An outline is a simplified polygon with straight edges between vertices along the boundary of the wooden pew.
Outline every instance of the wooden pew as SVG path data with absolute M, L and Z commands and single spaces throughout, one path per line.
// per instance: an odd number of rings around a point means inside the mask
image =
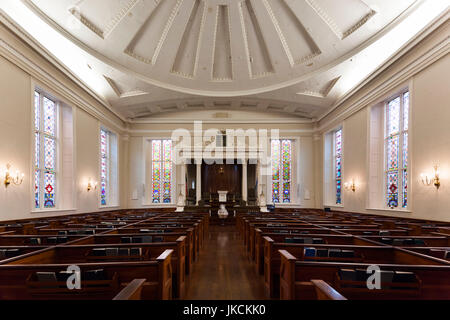
M 187 262 L 188 272 L 189 274 L 194 262 L 199 255 L 198 246 L 195 245 L 195 237 L 193 228 L 153 228 L 149 227 L 143 228 L 133 226 L 121 229 L 113 230 L 103 234 L 112 234 L 116 233 L 122 236 L 155 235 L 162 236 L 174 234 L 181 234 L 186 236 L 187 252 Z M 141 230 L 147 230 L 150 232 L 141 232 Z M 161 233 L 160 231 L 165 231 Z
M 394 263 L 378 263 L 377 265 L 383 270 L 410 272 L 414 273 L 416 281 L 409 283 L 388 283 L 389 287 L 385 287 L 380 290 L 370 290 L 365 286 L 365 282 L 353 282 L 343 281 L 339 276 L 339 270 L 344 269 L 360 269 L 365 270 L 373 264 L 365 263 L 318 262 L 301 261 L 285 250 L 280 250 L 281 261 L 280 272 L 280 295 L 281 299 L 304 299 L 309 294 L 301 284 L 307 282 L 314 278 L 319 278 L 331 285 L 341 294 L 349 299 L 450 299 L 450 264 L 439 264 L 437 260 L 435 265 L 422 263 L 426 257 L 417 254 L 417 261 L 412 258 L 403 259 L 411 262 L 418 262 L 418 264 Z M 403 250 L 396 248 L 392 250 Z
M 146 280 L 147 279 L 135 279 L 131 282 L 114 297 L 113 300 L 142 300 L 142 291 L 144 287 Z
M 181 236 L 175 242 L 145 243 L 138 243 L 124 244 L 120 243 L 114 244 L 108 244 L 70 245 L 55 247 L 46 251 L 42 251 L 33 255 L 27 255 L 16 258 L 10 259 L 8 264 L 32 264 L 36 263 L 57 264 L 73 264 L 97 262 L 143 261 L 149 261 L 153 260 L 167 250 L 172 250 L 171 260 L 173 275 L 173 290 L 174 298 L 183 298 L 185 292 L 186 280 L 185 255 L 186 257 L 185 236 Z M 120 255 L 114 256 L 94 256 L 92 254 L 95 249 L 104 249 L 109 247 L 123 249 L 140 248 L 142 252 L 142 256 L 124 256 Z
M 65 287 L 65 283 L 41 283 L 33 279 L 33 275 L 37 272 L 57 272 L 66 270 L 72 264 L 9 264 L 0 266 L 0 299 L 5 300 L 29 300 L 40 299 L 44 300 L 61 299 L 112 299 L 118 292 L 119 288 L 124 287 L 136 278 L 141 278 L 146 280 L 142 292 L 142 298 L 147 300 L 168 300 L 172 298 L 172 272 L 171 260 L 172 250 L 167 250 L 153 261 L 127 262 L 85 263 L 77 264 L 82 272 L 101 269 L 105 271 L 108 280 L 101 283 L 96 282 L 92 283 L 81 280 L 82 291 L 70 290 Z M 97 286 L 101 284 L 107 287 L 100 288 L 100 294 L 98 288 L 88 286 L 92 284 Z

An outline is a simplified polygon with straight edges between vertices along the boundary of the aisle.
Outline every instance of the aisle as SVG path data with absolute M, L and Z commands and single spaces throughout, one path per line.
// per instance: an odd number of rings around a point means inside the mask
M 263 276 L 257 275 L 254 266 L 250 262 L 245 254 L 243 245 L 235 226 L 209 226 L 209 236 L 205 242 L 205 246 L 201 252 L 199 260 L 194 265 L 193 273 L 189 277 L 189 283 L 187 288 L 186 297 L 187 300 L 257 300 L 265 299 L 264 294 L 264 287 Z

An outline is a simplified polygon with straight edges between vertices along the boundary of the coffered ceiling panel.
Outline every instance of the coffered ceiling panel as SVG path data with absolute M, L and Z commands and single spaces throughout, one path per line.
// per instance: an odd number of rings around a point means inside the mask
M 215 110 L 219 113 L 237 110 L 274 114 L 303 121 L 313 121 L 325 114 L 348 93 L 373 73 L 425 27 L 428 22 L 442 12 L 447 0 L 174 0 L 1 0 L 0 8 L 10 15 L 49 52 L 101 98 L 105 104 L 125 119 L 140 121 L 147 118 L 162 118 L 166 112 L 172 118 L 177 111 L 181 114 L 191 111 L 198 115 L 207 110 Z M 388 41 L 395 33 L 398 41 Z M 410 26 L 406 31 L 402 26 L 408 22 Z M 61 48 L 64 43 L 69 49 Z
M 45 17 L 52 21 L 74 41 L 80 43 L 90 53 L 102 61 L 126 74 L 132 75 L 149 84 L 187 93 L 214 96 L 233 96 L 259 93 L 277 89 L 301 82 L 317 73 L 340 63 L 350 55 L 359 51 L 375 36 L 398 17 L 415 1 L 411 0 L 386 1 L 380 0 L 200 0 L 61 0 L 57 1 L 39 0 L 26 0 Z

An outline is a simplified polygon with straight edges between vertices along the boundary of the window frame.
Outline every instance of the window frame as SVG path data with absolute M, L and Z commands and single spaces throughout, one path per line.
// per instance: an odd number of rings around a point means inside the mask
M 31 181 L 33 198 L 32 205 L 32 212 L 58 211 L 61 207 L 60 200 L 60 178 L 61 174 L 60 167 L 61 156 L 60 139 L 61 114 L 60 109 L 60 101 L 44 90 L 36 86 L 32 91 L 32 111 L 33 121 L 32 130 L 33 134 L 32 138 L 33 142 L 32 171 Z M 44 117 L 44 99 L 52 101 L 55 106 L 55 135 L 52 135 L 45 132 L 44 126 L 45 122 Z M 46 171 L 51 172 L 55 177 L 55 190 L 53 198 L 54 203 L 54 207 L 45 207 L 45 180 L 44 176 Z M 46 170 L 45 165 L 45 148 L 44 144 L 45 138 L 53 140 L 55 144 L 55 151 L 54 170 Z M 36 200 L 35 195 L 36 191 L 35 174 L 39 169 L 39 207 L 36 207 Z M 36 131 L 36 109 L 35 98 L 36 92 L 39 96 L 39 129 Z M 36 154 L 36 134 L 39 134 L 39 166 L 36 166 L 37 159 Z
M 119 207 L 120 200 L 119 199 L 119 190 L 120 186 L 119 181 L 119 173 L 120 175 L 119 166 L 119 136 L 117 133 L 106 126 L 100 124 L 98 132 L 99 134 L 99 158 L 99 177 L 98 200 L 98 208 L 112 208 Z M 106 203 L 104 206 L 102 203 L 102 162 L 101 139 L 101 134 L 103 130 L 106 134 L 106 148 L 107 170 L 106 199 Z M 114 164 L 113 160 L 112 147 L 111 148 L 113 142 L 116 144 L 116 160 Z M 114 173 L 116 175 L 115 180 L 112 177 L 113 173 L 112 166 L 115 164 Z M 111 136 L 114 136 L 114 141 L 111 140 Z
M 332 135 L 333 141 L 332 145 L 333 151 L 332 149 L 333 157 L 332 155 L 333 163 L 332 169 L 333 177 L 334 203 L 335 206 L 344 206 L 344 182 L 343 184 L 344 178 L 344 172 L 343 168 L 344 158 L 344 130 L 342 126 L 337 128 L 332 131 Z M 337 153 L 337 132 L 341 131 L 341 151 L 339 155 Z M 339 179 L 337 176 L 337 160 L 340 156 L 341 174 Z M 338 179 L 340 182 L 341 192 L 340 197 L 340 201 L 338 204 L 337 185 Z
M 411 167 L 410 147 L 411 111 L 411 91 L 409 87 L 403 89 L 398 91 L 383 102 L 383 117 L 384 121 L 383 126 L 383 198 L 383 208 L 389 210 L 407 211 L 410 209 L 411 185 L 410 181 Z M 389 127 L 388 110 L 389 104 L 398 98 L 400 99 L 399 122 L 399 129 L 397 134 L 388 135 L 388 125 Z M 397 199 L 397 206 L 388 206 L 388 173 L 397 171 L 397 190 L 398 194 Z M 390 139 L 398 135 L 398 164 L 397 169 L 389 169 L 389 157 L 388 148 Z M 408 94 L 408 126 L 406 130 L 404 125 L 405 121 L 405 115 L 404 111 L 405 101 L 404 97 L 407 92 Z M 404 200 L 404 186 L 403 177 L 404 171 L 406 171 L 407 197 L 407 205 L 403 206 Z M 407 160 L 407 166 L 404 165 L 404 153 L 405 135 L 407 135 L 406 141 L 408 146 L 406 158 Z
M 173 140 L 169 137 L 154 137 L 147 139 L 148 145 L 149 151 L 150 149 L 148 163 L 150 164 L 149 169 L 149 188 L 150 192 L 144 194 L 144 204 L 150 206 L 171 206 L 175 205 L 176 201 L 176 164 L 175 159 L 174 144 Z M 171 157 L 170 164 L 171 162 L 170 197 L 170 202 L 164 202 L 164 196 L 163 187 L 164 179 L 160 180 L 160 182 L 162 181 L 160 194 L 159 196 L 160 202 L 153 202 L 153 166 L 154 162 L 158 162 L 162 165 L 161 168 L 160 177 L 162 177 L 164 170 L 164 166 L 163 166 L 166 161 L 164 161 L 163 149 L 162 147 L 161 154 L 161 160 L 157 161 L 153 161 L 153 141 L 161 141 L 161 145 L 163 145 L 164 141 L 171 141 Z
M 296 168 L 294 165 L 294 158 L 296 147 L 296 139 L 284 137 L 276 139 L 270 139 L 269 146 L 271 154 L 271 168 L 270 183 L 268 187 L 269 191 L 268 193 L 270 196 L 270 203 L 274 205 L 291 205 L 295 204 L 295 200 L 294 187 L 295 179 L 294 175 Z M 284 180 L 283 173 L 283 154 L 282 156 L 283 141 L 290 141 L 290 177 L 289 181 Z M 273 179 L 273 175 L 272 168 L 273 168 L 272 145 L 273 141 L 279 141 L 280 145 L 279 166 L 279 179 L 275 180 Z M 279 190 L 280 188 L 279 197 L 280 202 L 274 202 L 273 191 L 273 185 L 274 181 L 279 181 Z M 284 183 L 289 183 L 290 186 L 289 191 L 289 201 L 285 202 L 283 197 L 284 193 Z

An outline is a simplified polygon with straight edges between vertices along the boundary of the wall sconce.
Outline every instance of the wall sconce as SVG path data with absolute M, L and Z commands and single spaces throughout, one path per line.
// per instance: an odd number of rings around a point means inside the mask
M 11 166 L 12 165 L 8 164 L 6 166 L 5 177 L 4 181 L 5 187 L 7 187 L 12 184 L 17 185 L 19 185 L 23 183 L 24 178 L 24 174 L 17 171 L 16 172 L 15 176 L 12 176 L 10 172 Z
M 91 178 L 89 178 L 87 186 L 87 191 L 89 192 L 93 189 L 95 189 L 96 191 L 97 187 L 97 182 L 93 182 L 92 183 Z
M 356 184 L 354 179 L 353 178 L 351 183 L 349 182 L 344 183 L 344 187 L 346 190 L 350 190 L 354 192 L 356 191 Z
M 435 189 L 439 189 L 441 184 L 440 182 L 439 173 L 439 168 L 437 165 L 433 167 L 434 169 L 434 177 L 432 178 L 430 178 L 426 175 L 422 173 L 421 176 L 421 181 L 423 185 L 428 186 L 434 185 L 437 188 Z

